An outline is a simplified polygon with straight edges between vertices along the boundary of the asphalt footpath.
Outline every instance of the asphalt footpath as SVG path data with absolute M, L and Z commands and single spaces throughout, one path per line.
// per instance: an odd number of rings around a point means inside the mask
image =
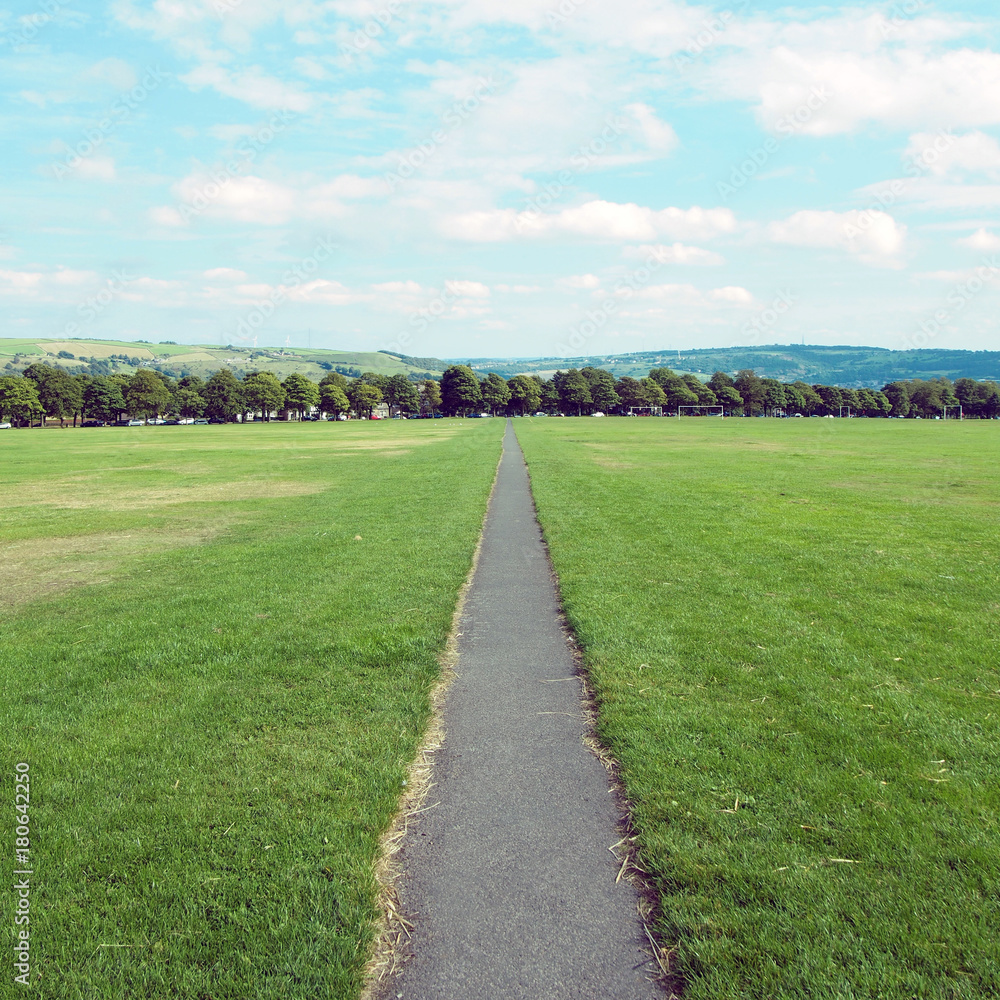
M 616 883 L 620 866 L 609 849 L 620 840 L 619 813 L 604 766 L 581 742 L 586 730 L 580 681 L 559 619 L 556 589 L 536 518 L 524 459 L 509 422 L 496 486 L 489 507 L 479 561 L 460 622 L 457 674 L 445 707 L 446 742 L 436 756 L 433 787 L 403 849 L 403 876 L 398 890 L 411 930 L 412 957 L 386 990 L 387 996 L 416 1000 L 570 1000 L 662 1000 L 663 994 L 652 978 L 657 969 L 638 917 L 636 891 L 623 879 Z

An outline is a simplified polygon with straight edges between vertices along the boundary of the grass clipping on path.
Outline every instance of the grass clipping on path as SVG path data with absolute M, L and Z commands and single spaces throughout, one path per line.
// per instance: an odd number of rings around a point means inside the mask
M 0 659 L 0 745 L 7 763 L 31 764 L 32 861 L 39 874 L 32 888 L 32 987 L 39 997 L 290 998 L 344 1000 L 360 993 L 377 911 L 373 866 L 426 723 L 457 596 L 475 548 L 499 449 L 500 427 L 483 420 L 425 444 L 422 424 L 210 427 L 176 454 L 178 481 L 191 486 L 192 501 L 165 507 L 155 495 L 147 508 L 58 510 L 30 502 L 35 483 L 44 492 L 53 476 L 106 474 L 131 490 L 171 488 L 162 445 L 180 438 L 118 432 L 17 435 L 5 442 L 4 487 L 24 505 L 7 509 L 0 523 L 0 543 L 52 552 L 53 540 L 130 534 L 134 545 L 104 547 L 100 581 L 32 602 L 5 616 Z M 303 495 L 206 501 L 212 486 L 258 474 L 301 483 Z M 390 447 L 381 451 L 338 446 L 377 439 Z
M 518 430 L 569 620 L 581 645 L 599 705 L 601 737 L 619 763 L 639 837 L 641 866 L 652 875 L 661 897 L 660 939 L 672 943 L 671 969 L 685 977 L 685 998 L 976 998 L 1000 995 L 1000 676 L 996 661 L 1000 599 L 1000 476 L 996 424 L 868 421 L 566 421 L 519 421 Z

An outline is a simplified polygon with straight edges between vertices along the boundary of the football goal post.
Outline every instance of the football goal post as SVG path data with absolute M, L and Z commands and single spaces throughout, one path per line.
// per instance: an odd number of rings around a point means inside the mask
M 679 420 L 683 416 L 717 416 L 724 419 L 724 407 L 720 405 L 685 405 L 677 407 L 677 416 Z M 682 411 L 698 411 L 691 413 L 685 413 Z
M 943 414 L 943 419 L 955 419 L 964 420 L 964 413 L 961 405 L 942 406 Z M 954 411 L 958 411 L 957 416 L 953 413 L 949 417 L 949 411 Z
M 636 406 L 634 407 L 628 407 L 628 416 L 662 416 L 662 407 L 658 406 Z
M 844 418 L 844 411 L 847 410 L 847 416 L 849 419 L 852 415 L 850 406 L 846 405 L 840 406 L 839 416 Z

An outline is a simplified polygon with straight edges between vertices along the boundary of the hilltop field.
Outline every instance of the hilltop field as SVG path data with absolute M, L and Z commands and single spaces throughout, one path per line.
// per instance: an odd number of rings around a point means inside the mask
M 282 380 L 292 373 L 302 374 L 316 382 L 332 369 L 349 376 L 369 371 L 385 375 L 439 376 L 445 365 L 434 367 L 434 359 L 411 359 L 418 362 L 430 361 L 431 369 L 382 352 L 349 352 L 285 347 L 256 349 L 236 346 L 192 346 L 166 342 L 156 343 L 91 340 L 0 339 L 0 374 L 13 374 L 33 363 L 44 361 L 64 367 L 71 373 L 108 374 L 119 372 L 130 374 L 142 367 L 153 367 L 174 378 L 194 375 L 204 379 L 221 368 L 229 368 L 238 379 L 251 371 L 267 371 Z

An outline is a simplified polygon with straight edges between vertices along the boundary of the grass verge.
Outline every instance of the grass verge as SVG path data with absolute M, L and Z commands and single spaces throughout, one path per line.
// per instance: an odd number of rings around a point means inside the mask
M 424 727 L 455 602 L 476 545 L 501 443 L 496 421 L 178 428 L 20 433 L 4 439 L 1 545 L 18 551 L 17 598 L 0 601 L 4 640 L 0 647 L 1 739 L 8 788 L 16 761 L 31 764 L 32 984 L 40 997 L 349 998 L 358 995 L 376 916 L 373 862 Z M 52 553 L 81 562 L 52 583 Z
M 601 735 L 621 765 L 643 853 L 663 900 L 659 928 L 691 998 L 976 998 L 1000 995 L 1000 680 L 998 666 L 1000 472 L 995 424 L 864 421 L 573 420 L 517 421 L 544 530 L 598 699 Z

